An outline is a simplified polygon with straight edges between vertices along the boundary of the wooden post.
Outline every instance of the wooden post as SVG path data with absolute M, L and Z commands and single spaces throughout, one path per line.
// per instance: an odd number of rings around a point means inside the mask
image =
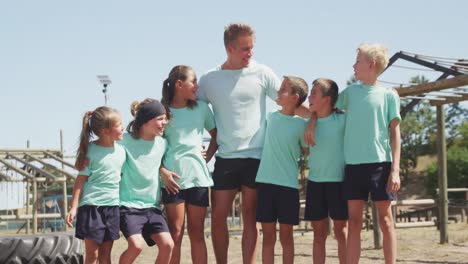
M 239 220 L 239 226 L 242 230 L 243 228 L 243 221 L 242 216 L 243 218 L 242 210 L 243 208 L 242 207 L 241 192 L 238 193 L 239 204 L 238 208 L 239 212 L 238 216 Z
M 466 205 L 464 211 L 465 209 L 465 215 L 468 215 L 468 205 Z M 465 191 L 465 200 L 468 201 L 468 191 Z M 468 218 L 466 218 L 466 223 L 468 223 Z
M 67 179 L 65 179 L 65 181 L 63 183 L 63 187 L 62 191 L 63 197 L 63 201 L 62 205 L 63 205 L 62 211 L 64 223 L 64 231 L 67 231 L 68 228 L 66 223 L 65 222 L 66 217 L 68 213 L 68 207 L 67 188 Z M 63 160 L 64 156 L 63 137 L 63 130 L 60 130 L 60 145 L 61 157 Z M 64 165 L 65 164 L 61 163 L 62 169 L 64 169 Z
M 377 210 L 376 206 L 374 201 L 371 202 L 372 210 L 372 215 L 373 227 L 374 243 L 374 247 L 375 249 L 379 249 L 382 248 L 381 238 L 379 222 Z
M 234 199 L 231 210 L 231 227 L 232 229 L 235 225 L 235 212 L 236 202 L 236 198 L 234 198 Z
M 30 181 L 28 180 L 26 180 L 26 214 L 29 214 L 30 212 L 30 204 L 29 206 L 30 198 Z M 30 223 L 31 223 L 30 219 L 27 219 L 26 222 L 26 234 L 29 234 L 30 232 Z M 27 149 L 31 148 L 30 147 L 30 142 L 31 141 L 27 140 Z
M 27 180 L 26 183 L 26 213 L 27 215 L 30 214 L 30 186 L 31 188 L 30 180 Z M 30 222 L 31 222 L 28 218 L 26 221 L 26 234 L 29 234 L 30 232 Z
M 448 243 L 448 206 L 447 183 L 447 157 L 446 152 L 445 129 L 445 119 L 443 105 L 441 105 L 436 107 L 437 117 L 437 135 L 438 165 L 438 174 L 439 196 L 439 219 L 438 219 L 440 235 L 440 243 L 443 244 Z
M 38 229 L 37 212 L 38 205 L 37 202 L 37 197 L 38 199 L 37 192 L 37 182 L 34 178 L 33 181 L 33 218 L 33 234 L 36 234 Z
M 327 233 L 329 237 L 331 235 L 334 236 L 333 227 L 333 222 L 329 216 L 327 219 Z

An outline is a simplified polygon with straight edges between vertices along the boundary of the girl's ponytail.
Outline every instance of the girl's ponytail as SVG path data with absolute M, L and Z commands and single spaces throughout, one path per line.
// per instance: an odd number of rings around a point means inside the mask
M 91 137 L 91 133 L 92 133 L 90 126 L 90 118 L 92 118 L 93 112 L 91 111 L 87 111 L 89 112 L 86 112 L 83 118 L 82 128 L 79 141 L 79 146 L 77 150 L 76 156 L 77 156 L 75 164 L 75 169 L 80 170 L 84 169 L 84 165 L 86 158 L 87 150 L 88 152 L 89 141 Z
M 177 80 L 171 80 L 169 76 L 163 83 L 162 91 L 162 95 L 161 102 L 164 106 L 166 110 L 166 115 L 168 119 L 170 119 L 172 115 L 171 116 L 170 108 L 169 108 L 175 95 L 175 81 Z
M 166 110 L 166 114 L 169 121 L 171 119 L 172 115 L 169 108 L 175 96 L 176 90 L 176 82 L 181 81 L 183 82 L 187 80 L 189 72 L 194 70 L 190 66 L 184 65 L 177 65 L 172 68 L 169 74 L 167 79 L 163 81 L 162 94 L 161 103 L 165 106 Z M 188 100 L 187 105 L 188 108 L 192 109 L 197 106 L 197 100 Z
M 79 140 L 79 146 L 76 153 L 76 157 L 75 168 L 78 170 L 83 170 L 86 166 L 86 156 L 88 151 L 89 143 L 93 134 L 99 136 L 103 129 L 111 129 L 117 122 L 121 122 L 120 116 L 117 110 L 104 106 L 102 106 L 97 108 L 93 111 L 86 112 L 83 118 L 82 129 Z

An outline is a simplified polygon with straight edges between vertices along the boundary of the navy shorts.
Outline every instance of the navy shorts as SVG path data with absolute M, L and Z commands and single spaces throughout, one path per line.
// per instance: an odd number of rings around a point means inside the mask
M 298 189 L 278 185 L 263 183 L 257 183 L 257 198 L 256 221 L 263 223 L 276 223 L 277 221 L 282 224 L 297 225 L 299 222 L 299 193 Z
M 312 221 L 317 221 L 325 219 L 329 217 L 334 220 L 348 220 L 348 213 L 347 202 L 344 197 L 343 182 L 316 182 L 308 180 L 307 185 L 306 202 L 304 219 Z
M 162 203 L 165 204 L 181 203 L 184 202 L 193 205 L 203 207 L 209 207 L 209 187 L 193 187 L 187 189 L 181 190 L 176 194 L 171 194 L 166 191 L 166 189 L 161 189 L 162 195 Z
M 249 158 L 241 158 L 227 159 L 216 157 L 213 175 L 214 186 L 212 188 L 215 190 L 225 190 L 240 189 L 242 185 L 252 188 L 256 188 L 256 184 L 255 180 L 257 172 L 259 167 L 260 161 L 259 159 Z
M 119 207 L 117 206 L 102 206 L 85 205 L 78 207 L 76 225 L 75 236 L 80 239 L 87 240 L 93 240 L 100 244 L 107 241 L 117 240 L 120 238 L 119 229 L 120 222 Z
M 387 183 L 391 170 L 391 162 L 382 162 L 380 163 L 373 163 L 350 165 L 345 165 L 345 184 L 344 188 L 345 192 L 345 198 L 348 200 L 362 200 L 367 201 L 370 193 L 372 201 L 379 201 L 394 200 L 394 193 L 387 193 Z
M 132 235 L 137 234 L 141 234 L 149 247 L 155 245 L 155 242 L 152 240 L 151 235 L 156 233 L 169 232 L 169 230 L 166 221 L 163 216 L 161 210 L 154 208 L 146 208 L 142 209 L 132 208 L 121 206 L 120 209 L 120 228 L 124 236 L 127 238 Z

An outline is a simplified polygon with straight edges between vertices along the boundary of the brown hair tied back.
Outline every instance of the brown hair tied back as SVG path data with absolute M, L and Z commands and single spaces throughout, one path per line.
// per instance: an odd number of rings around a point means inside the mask
M 120 117 L 118 111 L 114 109 L 105 106 L 97 107 L 94 111 L 88 111 L 84 114 L 82 122 L 82 129 L 80 135 L 79 142 L 79 146 L 76 154 L 77 158 L 75 164 L 75 168 L 82 171 L 85 162 L 89 144 L 93 134 L 99 137 L 102 129 L 109 129 L 113 127 L 116 122 L 120 121 Z

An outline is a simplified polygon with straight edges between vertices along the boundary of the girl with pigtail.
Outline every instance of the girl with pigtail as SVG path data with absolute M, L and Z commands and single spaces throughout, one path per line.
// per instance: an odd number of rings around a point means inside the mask
M 66 218 L 67 224 L 72 227 L 73 218 L 77 217 L 75 236 L 85 241 L 85 263 L 111 263 L 111 252 L 113 241 L 119 239 L 119 222 L 120 218 L 119 209 L 119 186 L 121 170 L 126 158 L 125 149 L 115 142 L 122 139 L 122 128 L 120 114 L 115 110 L 104 106 L 86 113 L 83 118 L 83 123 L 75 167 L 80 170 L 75 182 L 72 198 L 71 208 Z M 98 137 L 95 141 L 90 141 L 93 135 Z
M 172 68 L 167 79 L 163 83 L 161 102 L 166 108 L 171 117 L 164 133 L 168 143 L 168 150 L 164 156 L 161 174 L 164 185 L 162 191 L 162 199 L 168 220 L 170 232 L 175 244 L 172 256 L 171 263 L 180 263 L 180 251 L 184 231 L 185 215 L 187 213 L 187 226 L 191 247 L 192 263 L 207 263 L 207 250 L 204 238 L 204 222 L 209 201 L 209 187 L 214 185 L 206 164 L 213 156 L 217 149 L 216 138 L 216 131 L 213 113 L 205 102 L 196 100 L 198 87 L 195 73 L 191 67 L 183 65 L 179 65 Z M 203 134 L 206 129 L 212 137 L 204 158 L 202 153 L 203 139 Z
M 162 159 L 167 149 L 167 142 L 162 136 L 167 122 L 166 109 L 159 101 L 152 99 L 146 99 L 142 102 L 133 102 L 131 106 L 131 112 L 134 118 L 129 124 L 121 142 L 126 151 L 126 160 L 122 169 L 122 179 L 120 185 L 120 228 L 128 243 L 128 248 L 121 254 L 119 263 L 124 264 L 134 262 L 145 246 L 145 242 L 149 246 L 157 245 L 158 249 L 157 263 L 169 263 L 174 244 L 160 207 L 160 184 L 159 171 Z

